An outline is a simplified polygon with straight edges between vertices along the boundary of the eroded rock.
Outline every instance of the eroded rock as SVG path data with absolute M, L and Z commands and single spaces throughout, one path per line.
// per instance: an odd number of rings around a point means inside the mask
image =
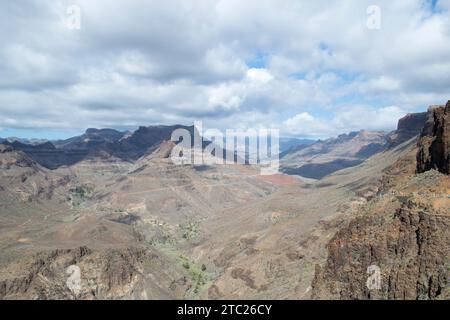
M 426 124 L 423 130 L 418 144 L 419 150 L 417 156 L 417 172 L 420 173 L 425 172 L 429 170 L 434 169 L 446 174 L 450 174 L 450 100 L 446 106 L 440 106 L 430 107 Z

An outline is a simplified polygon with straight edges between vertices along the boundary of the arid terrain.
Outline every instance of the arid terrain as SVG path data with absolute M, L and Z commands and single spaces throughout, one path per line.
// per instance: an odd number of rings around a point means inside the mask
M 62 141 L 35 143 L 3 140 L 0 150 L 0 299 L 393 299 L 449 299 L 450 243 L 450 102 L 445 106 L 430 108 L 428 113 L 409 115 L 399 121 L 398 130 L 390 133 L 363 131 L 342 135 L 337 138 L 289 147 L 282 154 L 280 175 L 263 176 L 256 165 L 175 165 L 168 156 L 174 145 L 169 139 L 174 127 L 142 127 L 134 132 L 90 129 L 82 136 Z M 381 289 L 369 290 L 366 285 L 367 267 L 376 264 L 381 270 Z M 67 268 L 77 266 L 80 271 L 81 287 L 77 290 L 69 289 Z M 194 127 L 184 127 L 192 132 Z

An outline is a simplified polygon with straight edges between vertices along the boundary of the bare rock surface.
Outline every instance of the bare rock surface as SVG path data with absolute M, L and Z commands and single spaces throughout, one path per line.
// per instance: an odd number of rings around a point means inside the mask
M 399 120 L 398 123 L 397 130 L 391 132 L 388 136 L 388 146 L 391 147 L 396 146 L 420 134 L 425 125 L 427 119 L 427 115 L 426 111 L 421 113 L 412 113 L 407 115 Z
M 430 108 L 427 122 L 416 149 L 399 158 L 394 164 L 385 169 L 376 195 L 358 210 L 356 215 L 338 232 L 328 244 L 328 257 L 325 265 L 317 265 L 313 285 L 313 297 L 320 299 L 448 299 L 450 295 L 449 277 L 450 261 L 450 181 L 448 174 L 448 136 L 449 120 L 448 115 L 450 104 L 446 106 Z M 370 266 L 376 266 L 381 272 L 381 286 L 377 288 L 366 286 L 370 275 L 368 271 Z
M 419 151 L 417 155 L 417 172 L 419 173 L 434 169 L 446 174 L 450 174 L 450 100 L 446 106 L 442 106 L 430 107 L 428 114 L 428 118 L 419 141 Z

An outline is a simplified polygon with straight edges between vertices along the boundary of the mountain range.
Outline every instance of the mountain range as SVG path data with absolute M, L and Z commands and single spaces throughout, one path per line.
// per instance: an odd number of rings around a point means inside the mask
M 193 133 L 194 127 L 172 126 L 141 127 L 134 132 L 122 132 L 110 129 L 89 129 L 83 135 L 65 140 L 33 144 L 17 141 L 2 141 L 0 148 L 0 299 L 354 299 L 449 299 L 450 295 L 448 279 L 450 238 L 449 230 L 450 202 L 450 101 L 444 106 L 432 106 L 426 113 L 411 114 L 399 120 L 398 129 L 391 133 L 363 131 L 355 132 L 322 141 L 286 141 L 281 154 L 281 174 L 261 176 L 257 166 L 236 164 L 213 166 L 176 165 L 167 157 L 175 144 L 168 141 L 174 128 L 184 128 Z M 381 287 L 375 290 L 367 288 L 368 266 L 377 266 L 381 273 Z M 68 267 L 79 267 L 81 278 L 80 289 L 75 291 L 67 286 Z
M 143 156 L 150 154 L 164 142 L 170 140 L 171 133 L 176 129 L 187 129 L 193 137 L 195 128 L 179 125 L 171 126 L 157 126 L 141 127 L 133 132 L 123 132 L 112 129 L 87 129 L 85 133 L 65 140 L 45 141 L 10 138 L 3 141 L 3 143 L 23 152 L 44 167 L 51 169 L 75 164 L 86 159 L 100 158 L 107 159 L 119 159 L 123 161 L 134 162 Z M 399 121 L 399 129 L 389 134 L 382 132 L 371 132 L 363 130 L 342 135 L 322 141 L 318 140 L 290 138 L 281 138 L 279 144 L 282 172 L 301 176 L 307 178 L 320 179 L 338 170 L 358 165 L 371 156 L 386 149 L 389 144 L 400 143 L 417 134 L 420 129 L 420 119 L 424 123 L 425 119 L 422 113 L 417 121 L 417 115 L 409 115 Z

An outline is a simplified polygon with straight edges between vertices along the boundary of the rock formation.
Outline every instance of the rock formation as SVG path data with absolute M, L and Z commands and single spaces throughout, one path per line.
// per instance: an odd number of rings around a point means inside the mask
M 321 299 L 450 299 L 449 273 L 450 267 L 450 198 L 448 194 L 450 189 L 450 180 L 448 176 L 449 160 L 449 147 L 450 103 L 445 107 L 434 107 L 429 110 L 427 123 L 422 132 L 416 153 L 410 153 L 385 170 L 379 186 L 377 195 L 359 208 L 357 215 L 335 235 L 328 245 L 328 258 L 325 266 L 317 266 L 313 286 L 313 298 Z M 380 286 L 375 287 L 367 286 L 374 267 L 380 271 Z
M 422 132 L 418 147 L 419 147 L 419 151 L 417 155 L 417 172 L 421 173 L 429 170 L 434 169 L 446 174 L 450 174 L 450 100 L 446 106 L 442 106 L 430 107 L 426 124 Z
M 388 143 L 389 147 L 394 147 L 419 135 L 421 132 L 427 120 L 427 115 L 426 111 L 421 113 L 412 113 L 407 115 L 399 120 L 398 123 L 397 129 L 388 135 Z
M 168 271 L 167 263 L 157 251 L 138 247 L 120 248 L 93 249 L 86 247 L 79 247 L 74 249 L 59 249 L 39 252 L 23 258 L 3 271 L 3 275 L 0 279 L 0 299 L 38 299 L 43 300 L 54 299 L 66 299 L 70 300 L 79 299 L 87 300 L 102 299 L 150 299 L 161 298 L 172 299 L 181 298 L 183 294 L 192 283 L 174 270 Z M 79 271 L 79 278 L 75 280 L 73 287 L 66 284 L 69 278 L 68 268 L 76 265 Z M 176 281 L 169 280 L 172 277 L 180 280 Z

